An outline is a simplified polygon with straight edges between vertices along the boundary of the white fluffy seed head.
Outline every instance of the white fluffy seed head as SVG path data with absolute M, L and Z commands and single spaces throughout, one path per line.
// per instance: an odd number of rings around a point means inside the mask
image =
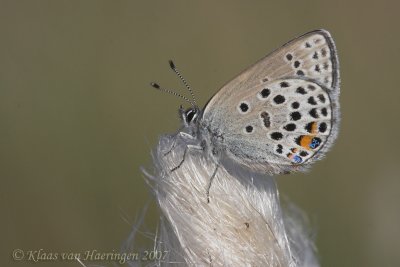
M 206 193 L 207 184 L 215 168 L 215 163 L 207 159 L 204 152 L 189 149 L 182 165 L 174 171 L 170 171 L 182 161 L 184 150 L 187 144 L 177 137 L 163 136 L 160 140 L 159 144 L 153 155 L 155 170 L 153 175 L 146 174 L 162 214 L 160 226 L 155 238 L 155 250 L 168 252 L 165 258 L 154 262 L 158 266 L 168 266 L 173 263 L 178 266 L 313 266 L 319 266 L 314 254 L 314 248 L 302 226 L 298 210 L 292 207 L 289 211 L 289 216 L 282 214 L 278 193 L 274 179 L 263 175 L 255 174 L 236 167 L 221 165 L 218 170 L 212 184 L 208 204 Z M 166 156 L 165 154 L 175 144 L 174 148 Z M 138 264 L 132 261 L 132 265 Z

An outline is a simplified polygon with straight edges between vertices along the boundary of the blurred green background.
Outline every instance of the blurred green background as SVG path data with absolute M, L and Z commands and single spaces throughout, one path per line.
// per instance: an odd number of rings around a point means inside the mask
M 102 251 L 118 251 L 131 230 L 131 224 L 146 204 L 151 203 L 144 223 L 148 231 L 154 231 L 158 220 L 158 212 L 145 184 L 140 166 L 151 166 L 150 151 L 161 134 L 175 132 L 180 125 L 176 110 L 183 101 L 150 88 L 148 83 L 155 80 L 168 87 L 183 90 L 183 86 L 168 68 L 167 59 L 174 59 L 186 78 L 195 90 L 199 103 L 204 104 L 219 87 L 246 67 L 292 38 L 310 30 L 324 28 L 331 32 L 337 44 L 341 66 L 342 85 L 341 89 L 342 123 L 338 141 L 326 159 L 316 164 L 309 173 L 278 177 L 280 192 L 306 211 L 315 231 L 319 258 L 323 266 L 400 266 L 400 176 L 398 171 L 400 142 L 399 130 L 400 100 L 399 76 L 400 44 L 399 1 L 0 1 L 0 175 L 1 239 L 0 246 L 2 266 L 31 266 L 29 262 L 14 262 L 11 256 L 13 249 L 79 252 L 95 249 Z M 75 262 L 57 261 L 37 266 L 80 266 Z M 144 249 L 151 247 L 151 239 L 142 234 L 138 240 Z

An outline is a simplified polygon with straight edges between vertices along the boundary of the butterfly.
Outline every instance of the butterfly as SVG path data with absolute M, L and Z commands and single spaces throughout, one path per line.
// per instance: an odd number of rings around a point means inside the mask
M 183 126 L 179 133 L 185 140 L 196 140 L 218 166 L 223 159 L 228 159 L 241 166 L 257 172 L 265 173 L 270 175 L 302 170 L 325 155 L 337 137 L 339 124 L 339 85 L 340 81 L 338 56 L 334 42 L 329 32 L 325 30 L 316 30 L 304 34 L 290 41 L 252 65 L 222 87 L 208 102 L 202 110 L 197 106 L 191 89 L 174 64 L 170 60 L 170 66 L 181 79 L 192 95 L 192 100 L 153 83 L 153 87 L 181 97 L 192 105 L 188 110 L 180 109 Z

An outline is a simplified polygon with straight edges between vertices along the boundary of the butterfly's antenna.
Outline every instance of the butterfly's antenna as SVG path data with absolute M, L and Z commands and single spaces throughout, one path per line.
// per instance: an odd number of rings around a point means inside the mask
M 188 83 L 186 81 L 182 76 L 176 67 L 173 61 L 171 60 L 169 60 L 169 64 L 171 68 L 178 76 L 186 87 L 190 93 L 191 94 L 194 105 L 196 105 L 196 102 L 194 94 Z
M 186 97 L 175 92 L 165 88 L 161 87 L 156 83 L 153 82 L 149 84 L 156 89 L 157 89 L 164 92 L 168 93 L 181 98 L 188 102 L 189 103 L 194 107 L 196 105 Z

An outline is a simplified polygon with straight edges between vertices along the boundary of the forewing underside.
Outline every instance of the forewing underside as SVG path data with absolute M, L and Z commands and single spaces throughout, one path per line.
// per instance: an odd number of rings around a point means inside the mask
M 338 94 L 339 79 L 338 62 L 336 49 L 330 34 L 324 30 L 319 30 L 307 33 L 289 42 L 265 57 L 244 71 L 221 88 L 205 107 L 203 117 L 207 120 L 212 120 L 214 116 L 230 102 L 230 98 L 236 98 L 239 91 L 245 94 L 264 83 L 286 77 L 297 77 L 309 79 L 321 84 L 329 90 L 334 96 Z

